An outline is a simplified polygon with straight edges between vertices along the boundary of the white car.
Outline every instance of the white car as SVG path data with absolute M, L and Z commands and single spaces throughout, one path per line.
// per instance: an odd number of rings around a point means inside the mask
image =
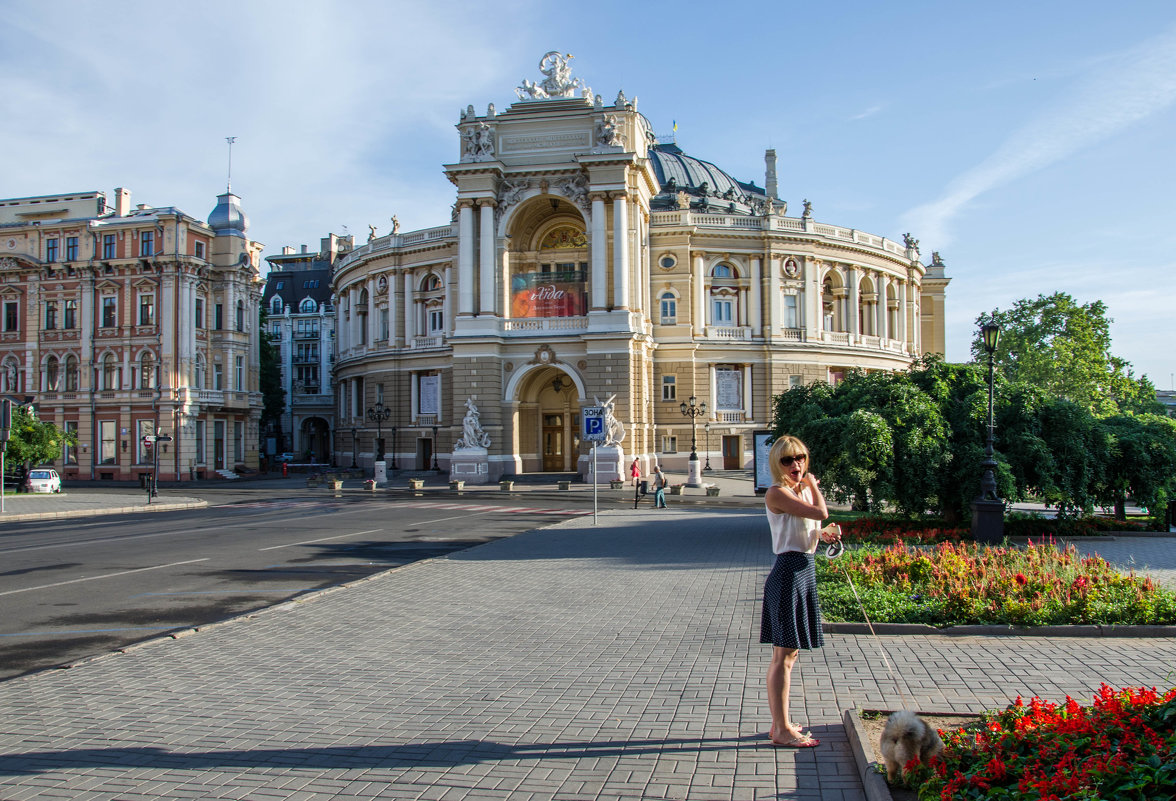
M 60 475 L 53 469 L 35 469 L 30 471 L 26 480 L 26 488 L 32 493 L 60 493 L 62 489 Z

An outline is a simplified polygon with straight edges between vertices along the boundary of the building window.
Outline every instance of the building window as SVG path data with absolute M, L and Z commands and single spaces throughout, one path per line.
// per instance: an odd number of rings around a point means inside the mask
M 200 329 L 204 328 L 204 300 L 201 298 L 195 298 L 194 323 L 196 328 Z
M 244 391 L 244 379 L 243 356 L 235 356 L 235 362 L 234 389 L 237 391 Z
M 726 298 L 712 298 L 712 324 L 716 326 L 725 327 L 731 327 L 735 325 L 734 314 L 734 300 Z
M 148 257 L 154 255 L 154 236 L 153 232 L 140 232 L 140 257 Z
M 717 264 L 712 270 L 711 274 L 713 278 L 731 278 L 736 277 L 731 266 L 726 264 Z
M 78 361 L 75 356 L 71 355 L 66 358 L 65 375 L 65 391 L 77 391 L 79 387 L 79 380 Z
M 214 309 L 214 330 L 223 330 L 224 324 L 224 315 L 223 304 L 217 302 Z
M 136 448 L 136 463 L 141 464 L 148 464 L 152 463 L 154 456 L 154 447 L 158 447 L 158 444 L 152 447 L 147 447 L 144 438 L 150 436 L 155 436 L 156 432 L 153 420 L 138 420 L 137 423 L 135 448 Z
M 439 309 L 429 310 L 428 317 L 429 333 L 434 334 L 441 333 L 444 328 L 444 315 L 442 310 Z
M 280 315 L 283 311 L 283 303 L 280 297 L 276 296 L 272 298 L 271 307 L 271 313 L 275 315 Z
M 671 401 L 676 400 L 676 376 L 665 375 L 662 380 L 662 401 Z
M 45 304 L 45 330 L 55 330 L 57 327 L 57 302 L 50 301 Z
M 117 251 L 116 246 L 116 236 L 113 234 L 107 234 L 103 236 L 102 254 L 102 258 L 107 259 L 111 259 L 116 258 Z
M 317 311 L 317 304 L 312 298 L 306 298 L 301 302 L 300 309 L 301 313 L 313 313 Z
M 78 237 L 67 237 L 66 240 L 65 257 L 65 261 L 76 261 L 78 258 Z
M 102 327 L 107 328 L 117 327 L 117 309 L 115 297 L 102 297 Z
M 379 322 L 380 330 L 380 339 L 386 341 L 389 339 L 390 330 L 389 323 L 389 313 L 388 309 L 384 308 L 380 310 Z
M 19 328 L 19 304 L 15 301 L 9 301 L 4 303 L 4 331 L 17 331 Z
M 152 325 L 154 320 L 154 296 L 148 294 L 140 295 L 139 325 L 143 326 Z
M 194 244 L 194 254 L 196 258 L 201 259 L 205 259 L 205 243 L 201 241 L 196 241 Z
M 234 460 L 238 463 L 243 462 L 244 458 L 244 424 L 236 420 L 233 425 L 234 431 L 233 440 L 234 438 Z
M 217 391 L 223 391 L 224 387 L 224 369 L 222 364 L 216 363 L 214 366 L 214 385 L 213 389 Z
M 149 389 L 155 387 L 155 365 L 152 353 L 144 353 L 140 359 L 140 378 L 139 385 L 141 389 Z
M 65 421 L 63 430 L 66 435 L 63 446 L 63 462 L 67 465 L 75 465 L 78 463 L 77 452 L 77 446 L 69 444 L 71 441 L 76 442 L 78 430 L 78 423 L 75 421 Z
M 63 327 L 67 329 L 72 329 L 77 327 L 77 300 L 65 300 Z
M 798 328 L 797 296 L 793 294 L 788 294 L 783 297 L 784 302 L 783 313 L 784 311 L 783 327 L 790 329 Z
M 319 279 L 313 279 L 311 280 L 305 280 L 303 287 L 304 289 L 315 288 L 319 288 Z
M 677 440 L 676 436 L 668 435 L 663 435 L 662 440 L 662 453 L 677 453 Z
M 193 372 L 194 386 L 198 389 L 204 389 L 205 377 L 204 360 L 202 354 L 197 353 L 194 360 L 193 367 Z
M 46 241 L 46 262 L 56 262 L 58 259 L 58 238 L 48 238 Z
M 195 423 L 195 459 L 198 464 L 204 464 L 206 460 L 205 445 L 206 421 L 198 419 Z
M 59 360 L 54 356 L 50 356 L 46 362 L 45 387 L 46 391 L 55 391 L 58 389 L 59 375 Z
M 119 384 L 118 365 L 114 354 L 107 354 L 103 359 L 103 389 L 108 391 L 119 389 Z
M 789 389 L 794 389 L 802 386 L 802 375 L 789 375 Z
M 99 464 L 114 464 L 117 457 L 116 426 L 116 421 L 99 421 L 99 428 L 100 445 L 99 458 Z
M 661 324 L 676 324 L 676 298 L 671 292 L 665 292 L 660 297 L 660 310 Z
M 244 303 L 242 300 L 238 300 L 236 306 L 236 312 L 235 327 L 237 332 L 244 332 L 245 328 L 244 315 Z

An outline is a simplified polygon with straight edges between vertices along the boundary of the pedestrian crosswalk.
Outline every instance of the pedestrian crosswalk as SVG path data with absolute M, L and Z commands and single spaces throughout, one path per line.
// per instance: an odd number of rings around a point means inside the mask
M 407 502 L 399 502 L 395 505 L 406 507 L 452 510 L 498 512 L 516 514 L 539 514 L 573 516 L 591 515 L 592 509 L 542 508 L 495 505 L 487 504 L 483 505 L 434 501 L 409 501 Z

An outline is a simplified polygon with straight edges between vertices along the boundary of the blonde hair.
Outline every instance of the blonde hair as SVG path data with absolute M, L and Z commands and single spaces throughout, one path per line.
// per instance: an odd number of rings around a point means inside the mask
M 806 468 L 811 457 L 807 446 L 799 439 L 793 436 L 785 435 L 776 439 L 771 448 L 768 456 L 770 473 L 774 484 L 783 484 L 785 479 L 785 471 L 780 462 L 781 457 L 802 455 L 806 457 Z

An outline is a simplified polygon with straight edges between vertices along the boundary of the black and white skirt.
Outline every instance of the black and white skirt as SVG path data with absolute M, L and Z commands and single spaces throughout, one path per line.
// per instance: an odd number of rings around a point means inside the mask
M 775 646 L 793 649 L 815 649 L 823 646 L 822 625 L 816 586 L 815 555 L 792 551 L 787 551 L 777 555 L 775 563 L 765 583 L 761 624 L 760 643 L 770 643 Z

